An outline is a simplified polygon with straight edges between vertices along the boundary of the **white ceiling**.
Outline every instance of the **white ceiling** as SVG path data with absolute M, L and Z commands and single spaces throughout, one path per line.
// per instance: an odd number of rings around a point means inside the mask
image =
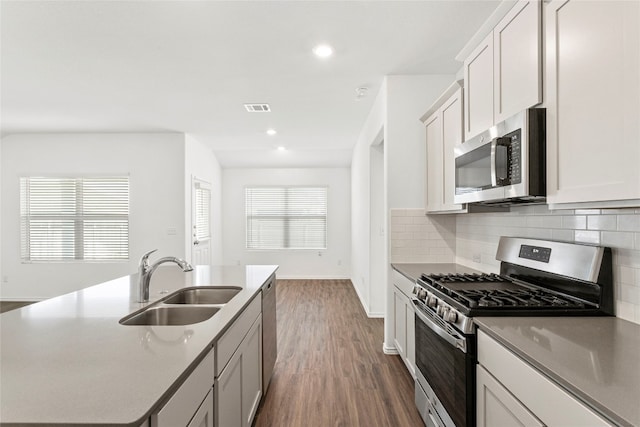
M 268 167 L 349 166 L 351 152 L 385 75 L 412 74 L 453 74 L 462 67 L 453 58 L 498 5 L 499 1 L 472 0 L 414 1 L 2 1 L 0 8 L 1 28 L 1 134 L 29 132 L 124 132 L 173 131 L 191 134 L 212 148 L 223 167 Z M 320 60 L 310 52 L 319 41 L 331 44 L 337 53 L 330 59 Z M 270 103 L 272 113 L 246 113 L 243 103 Z M 368 86 L 368 96 L 356 101 L 356 87 Z M 275 137 L 264 134 L 271 126 L 279 132 Z M 281 144 L 287 151 L 274 150 Z

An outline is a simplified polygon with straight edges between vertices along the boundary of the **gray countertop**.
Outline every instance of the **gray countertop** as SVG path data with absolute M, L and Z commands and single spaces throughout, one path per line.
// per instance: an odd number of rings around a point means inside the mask
M 613 317 L 478 317 L 473 320 L 484 331 L 598 413 L 619 425 L 628 426 L 640 426 L 640 325 Z
M 5 425 L 107 425 L 138 426 L 173 392 L 211 347 L 276 270 L 278 266 L 257 266 L 235 267 L 197 266 L 193 272 L 185 273 L 175 266 L 162 266 L 156 270 L 151 281 L 151 303 L 184 286 L 223 285 L 242 286 L 243 290 L 210 319 L 200 323 L 183 326 L 123 326 L 118 323 L 120 318 L 149 304 L 135 302 L 138 275 L 127 276 L 15 310 L 0 315 L 0 424 Z
M 422 274 L 455 273 L 480 273 L 480 271 L 457 264 L 453 263 L 391 263 L 392 267 L 397 271 L 409 279 L 415 282 Z

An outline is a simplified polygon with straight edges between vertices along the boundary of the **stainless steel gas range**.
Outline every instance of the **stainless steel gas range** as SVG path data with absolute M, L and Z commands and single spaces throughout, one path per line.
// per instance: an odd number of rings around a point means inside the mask
M 414 288 L 416 373 L 416 404 L 427 427 L 470 427 L 475 425 L 475 400 L 476 328 L 472 318 L 482 316 L 551 316 L 614 315 L 611 248 L 543 240 L 501 237 L 496 257 L 501 262 L 499 274 L 440 274 L 422 275 Z

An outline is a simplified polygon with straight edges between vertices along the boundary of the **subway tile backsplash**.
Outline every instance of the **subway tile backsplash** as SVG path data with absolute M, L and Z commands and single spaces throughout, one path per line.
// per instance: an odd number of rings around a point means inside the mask
M 616 316 L 640 324 L 640 209 L 606 209 L 558 210 L 550 211 L 546 205 L 529 206 L 513 207 L 510 212 L 445 215 L 425 215 L 422 209 L 391 209 L 391 231 L 390 235 L 391 253 L 391 262 L 419 263 L 424 262 L 456 262 L 485 272 L 497 272 L 500 264 L 495 258 L 499 236 L 508 236 L 537 238 L 611 246 L 613 250 Z
M 392 263 L 455 263 L 455 246 L 456 242 L 455 229 L 456 218 L 450 215 L 442 216 L 426 216 L 423 209 L 392 209 L 390 215 L 390 258 Z

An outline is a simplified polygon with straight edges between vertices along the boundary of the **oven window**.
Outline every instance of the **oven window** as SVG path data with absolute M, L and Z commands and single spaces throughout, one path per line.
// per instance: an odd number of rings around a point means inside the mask
M 455 159 L 456 183 L 455 194 L 458 195 L 478 191 L 492 187 L 491 172 L 491 144 L 486 144 Z
M 475 380 L 475 345 L 472 338 L 467 339 L 468 353 L 464 353 L 450 344 L 440 337 L 421 321 L 416 314 L 415 323 L 416 345 L 416 365 L 429 384 L 457 427 L 473 426 L 475 422 L 475 404 L 474 400 Z

